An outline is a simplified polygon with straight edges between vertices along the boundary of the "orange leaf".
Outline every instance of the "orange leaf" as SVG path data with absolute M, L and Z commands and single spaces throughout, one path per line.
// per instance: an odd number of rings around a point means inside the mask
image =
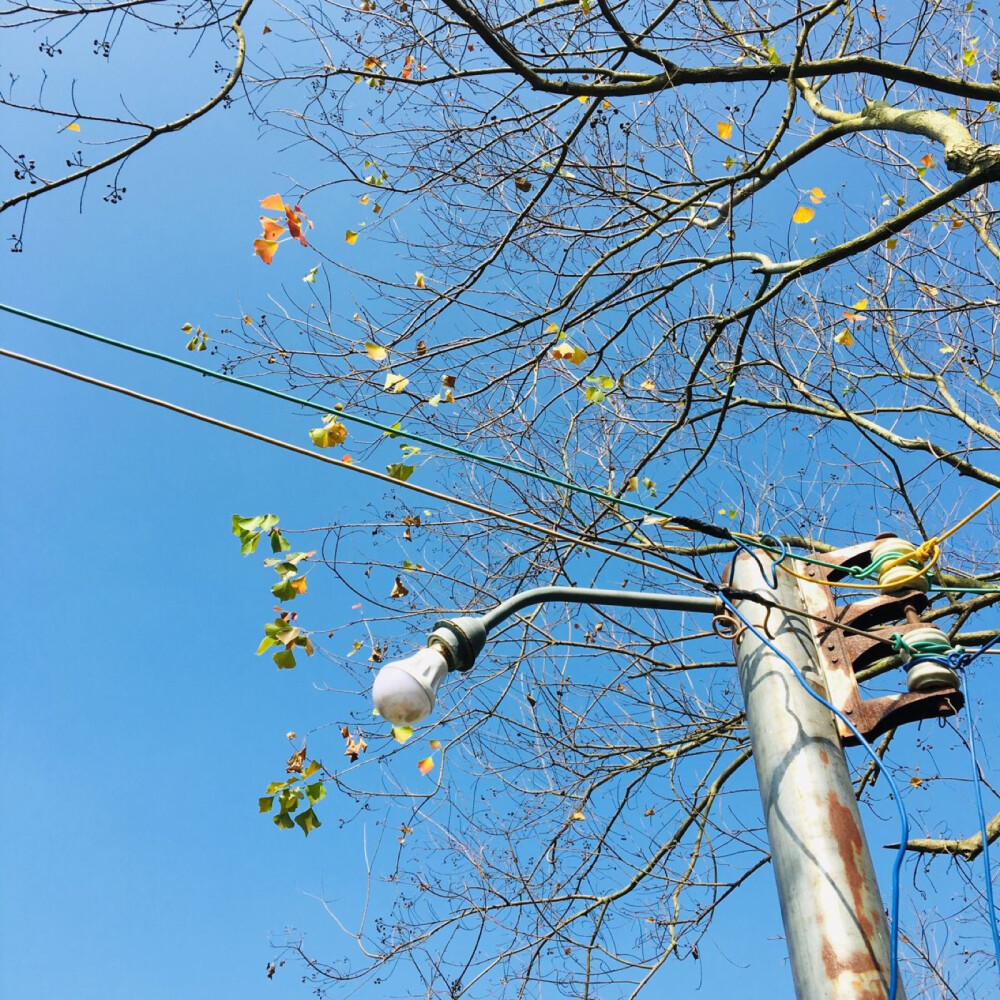
M 425 277 L 424 273 L 417 271 L 415 274 L 415 287 L 422 290 L 426 288 Z
M 275 194 L 260 201 L 260 207 L 269 211 L 283 211 L 285 207 L 282 197 L 278 194 Z
M 266 264 L 271 264 L 274 255 L 279 245 L 276 241 L 263 239 L 256 239 L 254 242 L 254 253 Z
M 730 139 L 734 125 L 730 122 L 720 121 L 717 124 L 717 133 L 719 137 L 724 140 Z
M 274 241 L 278 239 L 286 232 L 286 228 L 278 224 L 276 220 L 265 216 L 259 216 L 263 231 L 262 233 L 263 239 L 269 241 Z
M 418 762 L 418 769 L 422 775 L 427 775 L 432 771 L 435 765 L 433 758 L 428 757 Z
M 807 223 L 813 219 L 815 215 L 815 210 L 806 206 L 799 206 L 792 215 L 792 221 L 797 224 L 802 224 Z
M 297 205 L 295 210 L 285 205 L 286 220 L 289 232 L 292 238 L 298 241 L 302 246 L 309 246 L 303 234 L 303 222 L 307 221 Z
M 935 165 L 934 160 L 932 154 L 927 154 L 921 158 L 920 163 L 925 167 L 931 167 Z
M 434 739 L 429 741 L 429 744 L 432 750 L 440 750 L 442 745 L 440 740 Z

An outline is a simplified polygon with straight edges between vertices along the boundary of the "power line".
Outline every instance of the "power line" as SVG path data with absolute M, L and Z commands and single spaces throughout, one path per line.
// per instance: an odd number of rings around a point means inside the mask
M 657 508 L 553 477 L 541 472 L 500 459 L 472 452 L 466 449 L 366 418 L 341 409 L 298 397 L 178 358 L 1 303 L 0 310 L 22 318 L 81 336 L 101 343 L 160 361 L 330 415 L 342 420 L 355 423 L 391 436 L 400 437 L 477 462 L 540 481 L 552 486 L 592 497 L 614 506 L 628 508 L 719 539 L 731 540 L 732 536 L 729 530 L 695 518 L 669 514 Z
M 0 348 L 0 355 L 15 360 L 159 407 L 281 449 L 352 472 L 366 476 L 395 487 L 399 487 L 439 501 L 461 507 L 513 524 L 522 529 L 638 564 L 647 569 L 661 570 L 702 588 L 709 584 L 704 579 L 675 568 L 660 564 L 652 565 L 644 559 L 574 535 L 534 523 L 471 501 L 447 495 L 431 489 L 398 479 L 362 466 L 315 452 L 308 449 L 164 400 L 38 359 Z

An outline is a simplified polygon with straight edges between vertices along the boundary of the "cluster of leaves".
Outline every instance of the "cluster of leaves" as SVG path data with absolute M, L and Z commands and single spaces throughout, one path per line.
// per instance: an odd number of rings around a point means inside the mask
M 272 818 L 278 829 L 292 829 L 297 825 L 306 836 L 322 825 L 313 808 L 328 794 L 323 780 L 308 781 L 323 769 L 321 763 L 315 759 L 307 762 L 305 742 L 302 747 L 293 753 L 287 762 L 286 773 L 292 775 L 282 781 L 268 783 L 266 794 L 258 799 L 258 807 L 261 814 L 273 813 L 277 802 L 277 812 Z M 304 803 L 308 803 L 308 808 L 298 811 Z M 289 734 L 290 739 L 294 739 L 294 734 Z
M 272 552 L 281 554 L 264 560 L 264 565 L 274 569 L 280 578 L 271 588 L 271 592 L 279 601 L 288 602 L 307 592 L 307 578 L 299 569 L 299 564 L 313 556 L 315 552 L 290 552 L 291 544 L 277 527 L 279 520 L 277 515 L 269 514 L 247 517 L 233 514 L 231 531 L 240 539 L 242 556 L 256 552 L 261 537 L 268 535 Z M 265 634 L 257 650 L 257 656 L 276 646 L 282 646 L 271 657 L 280 669 L 293 668 L 296 664 L 294 653 L 295 648 L 302 648 L 309 657 L 314 654 L 314 647 L 308 635 L 296 623 L 297 613 L 277 606 L 278 617 L 264 627 Z
M 283 213 L 283 217 L 263 216 L 258 217 L 262 227 L 262 235 L 253 242 L 254 254 L 260 258 L 264 264 L 270 265 L 280 243 L 290 239 L 297 241 L 304 247 L 308 246 L 304 231 L 313 228 L 313 222 L 307 218 L 299 204 L 292 206 L 286 203 L 278 193 L 260 201 L 260 207 L 267 211 Z M 315 268 L 310 274 L 315 279 Z M 310 280 L 309 274 L 305 280 Z

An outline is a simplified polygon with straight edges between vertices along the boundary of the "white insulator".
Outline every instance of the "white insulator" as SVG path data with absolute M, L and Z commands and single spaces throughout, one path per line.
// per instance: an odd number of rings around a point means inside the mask
M 938 627 L 931 625 L 925 625 L 907 632 L 902 636 L 906 643 L 913 646 L 921 642 L 933 642 L 943 644 L 951 648 L 951 644 L 946 634 Z M 904 663 L 909 661 L 914 655 L 904 648 L 901 652 Z
M 892 537 L 883 539 L 876 543 L 871 552 L 871 558 L 873 562 L 888 554 L 908 557 L 907 561 L 890 567 L 880 572 L 878 579 L 878 583 L 883 595 L 905 590 L 929 591 L 929 582 L 925 573 L 919 573 L 920 564 L 916 556 L 918 546 L 901 538 Z
M 946 665 L 932 660 L 923 660 L 916 663 L 907 673 L 907 687 L 910 692 L 924 692 L 945 689 L 960 688 L 960 680 L 957 673 Z

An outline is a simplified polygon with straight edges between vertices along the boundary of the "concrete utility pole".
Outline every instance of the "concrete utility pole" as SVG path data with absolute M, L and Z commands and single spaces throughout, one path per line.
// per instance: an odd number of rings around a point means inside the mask
M 737 660 L 796 993 L 799 1000 L 886 1000 L 889 988 L 890 944 L 885 914 L 834 715 L 806 692 L 788 665 L 747 629 L 735 641 Z M 816 691 L 828 698 L 818 649 L 806 619 L 746 601 L 737 605 L 741 614 L 793 661 Z M 770 556 L 760 550 L 756 559 L 743 552 L 736 561 L 730 585 L 790 608 L 805 609 L 797 580 L 779 570 L 773 589 L 760 568 L 772 573 Z M 905 1000 L 902 985 L 897 983 L 896 999 Z

